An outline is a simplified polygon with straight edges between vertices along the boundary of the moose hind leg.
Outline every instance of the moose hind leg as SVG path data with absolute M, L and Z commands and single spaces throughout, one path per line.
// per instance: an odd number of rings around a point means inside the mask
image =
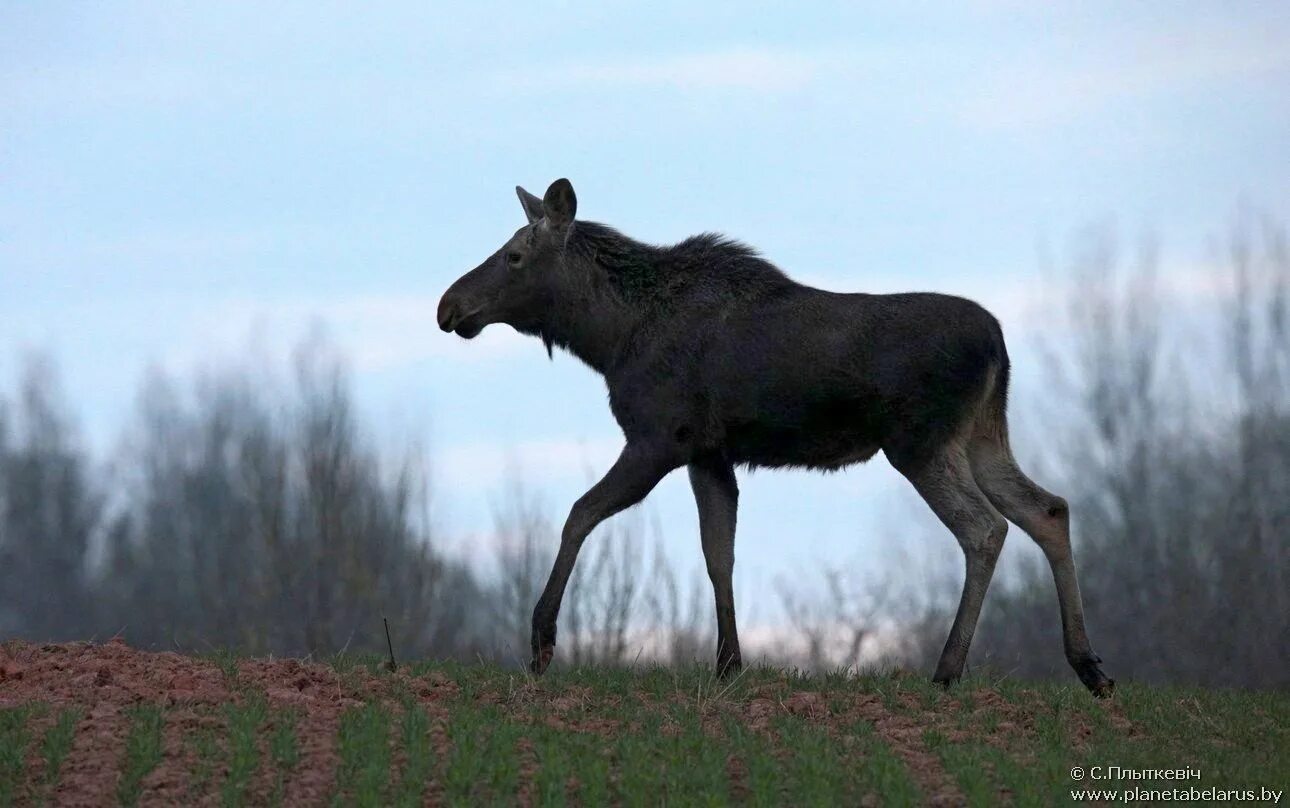
M 975 441 L 969 448 L 969 456 L 976 479 L 992 503 L 1005 517 L 1019 526 L 1039 545 L 1050 565 L 1058 597 L 1066 658 L 1083 683 L 1095 696 L 1104 697 L 1113 694 L 1114 683 L 1100 668 L 1101 659 L 1092 651 L 1086 630 L 1082 602 L 1071 548 L 1068 505 L 1064 499 L 1047 491 L 1032 481 L 1020 470 L 1005 442 L 986 438 Z
M 958 541 L 965 555 L 966 565 L 965 582 L 957 612 L 933 678 L 935 682 L 947 685 L 961 678 L 984 599 L 1006 536 L 1007 522 L 991 504 L 974 480 L 964 447 L 958 442 L 952 442 L 912 469 L 895 457 L 893 464 L 915 487 L 918 492 Z
M 714 589 L 718 630 L 717 669 L 719 676 L 725 677 L 738 672 L 741 667 L 741 655 L 736 624 L 732 582 L 738 490 L 733 468 L 722 459 L 703 459 L 690 464 L 689 475 L 699 514 L 701 540 L 708 573 Z

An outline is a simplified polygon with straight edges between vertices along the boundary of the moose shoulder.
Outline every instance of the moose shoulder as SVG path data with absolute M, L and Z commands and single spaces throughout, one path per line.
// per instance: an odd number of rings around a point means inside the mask
M 1001 329 L 993 316 L 972 301 L 938 294 L 838 294 L 798 284 L 741 243 L 706 233 L 665 248 L 643 244 L 602 225 L 576 220 L 576 197 L 569 181 L 553 182 L 542 199 L 516 188 L 528 221 L 495 253 L 448 288 L 438 307 L 439 326 L 469 340 L 491 323 L 504 323 L 571 352 L 605 377 L 613 413 L 627 441 L 612 469 L 571 508 L 551 575 L 534 611 L 531 667 L 540 674 L 553 658 L 559 607 L 580 547 L 596 524 L 642 500 L 669 471 L 687 465 L 699 512 L 701 541 L 716 600 L 719 672 L 729 674 L 741 665 L 731 582 L 737 502 L 736 465 L 836 469 L 868 459 L 880 450 L 912 484 L 959 541 L 966 558 L 966 578 L 960 605 L 933 678 L 947 684 L 960 677 L 982 604 L 1010 519 L 1043 548 L 1056 582 L 1067 659 L 1090 691 L 1104 696 L 1113 690 L 1088 642 L 1071 550 L 1066 502 L 1033 483 L 1017 466 L 1009 446 L 1005 411 L 1009 364 Z

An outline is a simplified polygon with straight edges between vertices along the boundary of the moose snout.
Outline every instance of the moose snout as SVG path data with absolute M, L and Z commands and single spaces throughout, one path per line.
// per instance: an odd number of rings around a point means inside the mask
M 437 321 L 442 331 L 450 332 L 460 318 L 460 303 L 450 291 L 442 297 L 437 309 Z
M 483 305 L 458 294 L 450 289 L 440 301 L 437 316 L 439 327 L 446 332 L 453 332 L 466 339 L 471 339 L 479 334 L 488 321 L 483 316 Z

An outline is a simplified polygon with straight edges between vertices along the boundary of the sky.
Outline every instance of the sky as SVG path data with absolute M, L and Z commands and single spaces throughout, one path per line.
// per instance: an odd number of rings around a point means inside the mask
M 705 230 L 743 239 L 800 281 L 846 291 L 934 290 L 971 296 L 1001 317 L 1017 369 L 1016 411 L 1043 386 L 1034 343 L 1052 329 L 1055 285 L 1039 269 L 1091 224 L 1113 223 L 1130 240 L 1146 233 L 1160 245 L 1168 280 L 1196 290 L 1221 271 L 1209 246 L 1242 203 L 1284 222 L 1290 213 L 1290 8 L 1282 3 L 975 2 L 735 4 L 662 1 L 648 4 L 594 3 L 0 3 L 0 377 L 10 389 L 24 353 L 37 349 L 55 358 L 87 443 L 104 456 L 116 445 L 149 367 L 186 377 L 202 368 L 259 357 L 278 361 L 317 327 L 346 355 L 366 421 L 383 440 L 430 448 L 436 516 L 462 555 L 488 554 L 494 505 L 516 473 L 557 520 L 622 446 L 600 379 L 567 354 L 549 361 L 540 343 L 496 324 L 471 343 L 438 331 L 434 309 L 446 286 L 497 248 L 524 220 L 512 188 L 519 183 L 538 195 L 558 176 L 573 180 L 581 217 L 608 223 L 639 239 L 666 244 Z M 743 476 L 736 591 L 742 599 L 817 563 L 880 569 L 898 543 L 953 548 L 949 533 L 930 530 L 909 487 L 880 459 L 840 475 L 763 471 Z M 672 557 L 699 569 L 697 520 L 683 471 L 667 477 L 647 503 Z

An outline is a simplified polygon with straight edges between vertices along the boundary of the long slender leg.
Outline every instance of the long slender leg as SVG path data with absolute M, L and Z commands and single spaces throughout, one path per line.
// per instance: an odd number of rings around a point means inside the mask
M 704 458 L 690 463 L 689 474 L 699 514 L 701 540 L 707 568 L 714 590 L 718 630 L 717 669 L 719 676 L 725 677 L 741 669 L 741 655 L 737 631 L 732 581 L 738 497 L 738 487 L 732 466 L 722 458 Z
M 948 684 L 961 678 L 984 598 L 1006 535 L 1007 523 L 992 505 L 974 481 L 963 444 L 952 442 L 912 468 L 893 458 L 893 463 L 913 484 L 922 497 L 957 539 L 965 554 L 966 566 L 965 582 L 957 612 L 933 678 L 937 683 Z
M 665 454 L 645 445 L 634 445 L 629 443 L 606 475 L 574 504 L 563 528 L 560 547 L 547 583 L 534 609 L 532 626 L 530 670 L 539 674 L 545 671 L 553 656 L 556 637 L 556 623 L 565 589 L 583 542 L 589 533 L 602 521 L 642 500 L 668 472 L 678 465 Z
M 999 440 L 979 439 L 969 447 L 969 456 L 975 477 L 990 500 L 1006 518 L 1020 526 L 1041 548 L 1050 565 L 1058 596 L 1066 658 L 1081 680 L 1093 694 L 1102 697 L 1111 695 L 1115 683 L 1105 675 L 1099 666 L 1101 659 L 1093 652 L 1086 631 L 1083 609 L 1070 540 L 1069 509 L 1064 499 L 1049 492 L 1033 482 L 1021 471 L 1006 444 Z

